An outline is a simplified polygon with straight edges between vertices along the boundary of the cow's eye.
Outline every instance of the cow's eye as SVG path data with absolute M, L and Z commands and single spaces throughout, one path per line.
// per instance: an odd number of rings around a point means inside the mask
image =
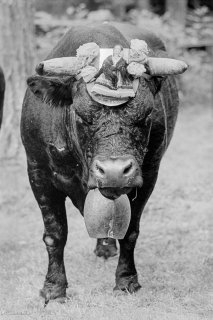
M 162 83 L 165 81 L 166 77 L 154 76 L 156 77 L 153 77 L 146 79 L 147 85 L 148 83 L 149 88 L 153 95 L 156 95 L 161 89 Z

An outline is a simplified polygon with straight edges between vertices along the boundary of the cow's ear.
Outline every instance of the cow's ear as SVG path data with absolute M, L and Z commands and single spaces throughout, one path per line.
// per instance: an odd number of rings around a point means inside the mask
M 153 76 L 147 75 L 147 77 L 144 76 L 145 79 L 147 83 L 150 90 L 154 96 L 160 91 L 163 83 L 167 77 L 165 76 Z
M 35 75 L 37 76 L 32 76 L 27 79 L 27 83 L 30 89 L 34 94 L 36 97 L 42 100 L 42 102 L 48 103 L 55 106 L 63 106 L 70 105 L 73 103 L 72 94 L 72 89 L 73 83 L 76 79 L 72 76 L 73 77 L 57 77 L 41 76 Z

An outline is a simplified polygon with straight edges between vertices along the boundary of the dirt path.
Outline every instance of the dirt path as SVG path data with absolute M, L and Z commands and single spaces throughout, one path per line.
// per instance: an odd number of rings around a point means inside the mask
M 68 207 L 69 236 L 65 254 L 65 261 L 69 286 L 68 293 L 70 300 L 62 306 L 52 301 L 44 310 L 42 301 L 38 296 L 38 291 L 42 286 L 47 266 L 47 256 L 42 240 L 43 227 L 42 218 L 29 186 L 25 166 L 9 162 L 0 163 L 1 170 L 0 193 L 0 212 L 1 216 L 0 239 L 0 319 L 67 319 L 109 319 L 128 320 L 149 319 L 162 320 L 166 319 L 179 320 L 213 319 L 213 286 L 212 282 L 213 260 L 213 221 L 212 217 L 213 201 L 212 193 L 213 189 L 213 115 L 209 109 L 196 107 L 181 111 L 172 143 L 162 163 L 157 185 L 141 220 L 141 231 L 136 250 L 136 262 L 142 289 L 135 295 L 123 295 L 115 297 L 112 293 L 117 257 L 105 262 L 92 254 L 96 242 L 88 237 L 82 218 L 69 202 Z

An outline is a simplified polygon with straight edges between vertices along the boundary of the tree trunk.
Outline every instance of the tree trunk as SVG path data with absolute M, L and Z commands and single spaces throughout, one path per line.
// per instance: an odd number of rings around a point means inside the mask
M 33 0 L 0 0 L 0 64 L 4 72 L 6 83 L 3 123 L 0 135 L 0 158 L 11 158 L 19 156 L 21 143 L 20 134 L 20 122 L 21 108 L 24 94 L 26 87 L 26 77 L 33 72 L 35 48 L 34 43 L 34 19 Z
M 175 20 L 180 23 L 180 24 L 184 26 L 185 24 L 186 15 L 187 9 L 187 0 L 167 0 L 167 5 L 166 3 L 167 10 L 170 14 L 171 18 Z
M 94 0 L 89 0 L 87 1 L 88 5 L 87 6 L 90 11 L 97 10 L 98 8 L 98 3 Z

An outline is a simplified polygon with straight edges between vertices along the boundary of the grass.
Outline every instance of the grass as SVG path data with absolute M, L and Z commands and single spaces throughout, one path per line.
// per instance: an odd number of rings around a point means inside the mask
M 112 291 L 114 284 L 114 275 L 117 263 L 117 257 L 107 261 L 95 257 L 93 250 L 96 242 L 88 237 L 82 217 L 68 200 L 67 205 L 69 235 L 65 253 L 65 262 L 69 287 L 67 291 L 69 298 L 66 304 L 59 304 L 53 301 L 43 308 L 44 301 L 37 295 L 42 286 L 47 268 L 47 254 L 42 240 L 43 224 L 39 209 L 34 199 L 28 183 L 24 159 L 22 164 L 11 162 L 1 162 L 0 201 L 1 222 L 0 243 L 0 320 L 38 319 L 47 320 L 76 320 L 80 319 L 93 320 L 137 320 L 198 320 L 213 319 L 213 284 L 212 280 L 213 262 L 213 243 L 212 239 L 213 223 L 212 216 L 213 200 L 212 196 L 213 184 L 212 178 L 213 174 L 212 155 L 213 114 L 209 107 L 204 109 L 195 106 L 181 111 L 172 143 L 163 160 L 157 185 L 141 219 L 141 232 L 136 249 L 136 264 L 142 289 L 136 294 L 113 295 Z

